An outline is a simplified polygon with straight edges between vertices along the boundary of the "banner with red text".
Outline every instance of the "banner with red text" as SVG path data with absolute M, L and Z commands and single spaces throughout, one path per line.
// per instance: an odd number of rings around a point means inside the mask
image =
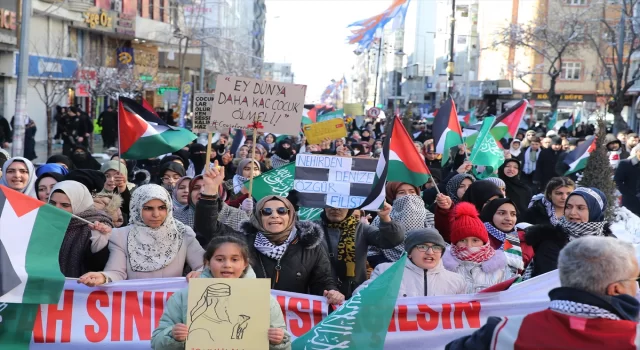
M 136 280 L 118 282 L 105 286 L 90 288 L 67 280 L 63 295 L 58 305 L 42 305 L 35 323 L 30 349 L 84 349 L 89 346 L 93 349 L 149 349 L 151 333 L 160 320 L 166 301 L 176 291 L 187 286 L 184 278 Z M 526 314 L 544 309 L 549 305 L 548 291 L 559 286 L 558 272 L 552 272 L 519 284 L 504 292 L 468 295 L 456 295 L 432 297 L 400 298 L 391 321 L 386 339 L 385 349 L 418 348 L 441 349 L 450 341 L 473 332 L 484 324 L 489 316 L 509 316 Z M 283 309 L 287 328 L 294 338 L 302 335 L 326 317 L 327 304 L 325 299 L 321 297 L 272 290 L 272 294 L 277 298 Z M 329 334 L 316 334 L 314 341 L 322 349 L 322 344 L 329 341 Z M 3 308 L 0 304 L 0 316 Z

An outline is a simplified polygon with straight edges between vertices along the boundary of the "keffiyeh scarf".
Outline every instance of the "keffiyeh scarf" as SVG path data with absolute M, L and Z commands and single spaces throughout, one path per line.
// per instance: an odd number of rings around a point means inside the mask
M 571 301 L 565 300 L 552 300 L 549 307 L 550 310 L 561 313 L 580 317 L 591 318 L 601 318 L 615 320 L 621 320 L 620 317 L 604 309 L 595 306 Z
M 524 270 L 524 263 L 518 233 L 516 230 L 506 233 L 496 228 L 490 223 L 484 223 L 485 226 L 489 234 L 498 240 L 504 243 L 497 249 L 501 249 L 504 251 L 508 266 L 517 273 L 517 270 Z
M 271 159 L 271 164 L 273 169 L 277 169 L 284 166 L 288 165 L 291 162 L 287 160 L 285 160 L 276 155 L 272 155 L 270 159 Z
M 569 241 L 586 236 L 604 236 L 604 227 L 606 223 L 605 221 L 599 222 L 595 222 L 577 223 L 569 222 L 564 216 L 559 220 L 559 224 L 569 235 Z
M 455 245 L 451 245 L 450 247 L 452 255 L 459 260 L 464 261 L 469 261 L 477 263 L 482 263 L 492 258 L 495 254 L 495 250 L 491 246 L 488 241 L 486 244 L 482 246 L 477 248 L 459 247 Z
M 250 180 L 240 175 L 234 175 L 233 180 L 233 185 L 234 193 L 237 194 L 241 191 L 244 186 L 244 184 L 247 180 L 248 182 Z
M 283 244 L 279 245 L 274 244 L 261 232 L 258 233 L 254 242 L 254 246 L 259 252 L 268 257 L 277 261 L 279 261 L 282 257 L 286 251 L 290 243 L 295 239 L 296 235 L 296 231 L 295 226 L 291 231 L 288 237 Z
M 338 276 L 346 276 L 347 278 L 351 278 L 355 277 L 355 253 L 356 231 L 359 220 L 352 216 L 350 216 L 338 223 L 327 223 L 329 229 L 338 229 L 340 232 L 340 236 L 337 248 L 337 259 L 338 263 L 337 270 Z
M 393 208 L 390 214 L 391 219 L 402 226 L 406 232 L 416 229 L 420 229 L 434 227 L 434 216 L 425 208 L 425 204 L 421 197 L 416 195 L 408 195 L 396 199 L 393 203 Z M 401 257 L 405 250 L 404 242 L 391 249 L 381 249 L 370 245 L 367 256 L 373 256 L 382 254 L 385 258 L 391 262 L 395 262 Z M 380 227 L 380 218 L 376 216 L 371 225 L 376 227 Z
M 555 226 L 559 223 L 559 219 L 556 217 L 555 208 L 552 202 L 548 201 L 544 194 L 537 194 L 531 198 L 528 208 L 530 208 L 534 205 L 536 201 L 540 201 L 542 203 L 546 210 L 547 216 L 549 217 L 551 224 Z

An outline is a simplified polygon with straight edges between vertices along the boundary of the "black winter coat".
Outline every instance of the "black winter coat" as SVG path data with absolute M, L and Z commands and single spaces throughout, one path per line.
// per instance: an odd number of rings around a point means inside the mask
M 615 172 L 614 180 L 618 189 L 622 195 L 622 205 L 637 215 L 640 215 L 640 201 L 637 196 L 638 190 L 640 190 L 640 164 L 633 165 L 633 159 L 621 160 Z
M 534 250 L 534 266 L 531 278 L 557 269 L 558 259 L 560 251 L 569 241 L 569 234 L 565 229 L 558 225 L 554 226 L 549 224 L 537 225 L 531 226 L 525 229 L 525 240 Z M 604 229 L 604 235 L 614 237 L 609 224 L 605 224 Z
M 255 248 L 254 244 L 258 230 L 249 222 L 244 222 L 242 226 L 251 254 L 251 265 L 258 278 L 268 278 L 272 279 L 271 288 L 284 291 L 322 296 L 325 290 L 339 290 L 332 276 L 331 267 L 327 252 L 323 247 L 324 235 L 322 228 L 318 225 L 309 221 L 296 221 L 297 238 L 289 246 L 280 261 L 280 271 L 277 270 L 278 261 L 265 256 Z
M 536 170 L 534 174 L 533 180 L 538 182 L 541 189 L 544 189 L 551 178 L 563 175 L 556 172 L 556 166 L 560 157 L 563 153 L 563 151 L 555 151 L 550 148 L 546 149 L 542 149 L 537 160 L 536 165 Z
M 531 207 L 524 211 L 520 218 L 519 217 L 518 222 L 523 222 L 528 223 L 532 225 L 550 225 L 551 222 L 544 205 L 541 200 L 536 200 Z

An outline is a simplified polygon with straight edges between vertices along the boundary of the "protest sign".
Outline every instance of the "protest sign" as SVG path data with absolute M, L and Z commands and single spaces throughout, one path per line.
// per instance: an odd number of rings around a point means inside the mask
M 344 109 L 340 109 L 335 111 L 321 114 L 316 117 L 316 121 L 317 123 L 322 122 L 333 119 L 340 118 L 338 119 L 343 119 L 344 117 Z
M 261 131 L 292 135 L 298 135 L 304 106 L 306 86 L 302 85 L 284 83 L 223 75 L 219 75 L 216 82 L 216 99 L 214 105 L 214 114 L 211 119 L 211 130 L 244 129 L 257 129 Z
M 296 168 L 293 189 L 298 191 L 299 205 L 303 207 L 318 208 L 332 207 L 337 208 L 355 208 L 360 206 L 371 192 L 376 173 L 377 160 L 369 158 L 354 158 L 323 155 L 299 154 L 296 158 Z
M 347 115 L 355 117 L 356 116 L 364 116 L 364 109 L 362 104 L 360 103 L 345 103 L 344 106 L 344 114 Z
M 347 133 L 345 125 L 344 120 L 340 119 L 333 119 L 322 122 L 316 123 L 303 126 L 303 130 L 306 138 L 309 144 L 320 144 L 323 140 L 327 138 L 333 140 L 345 137 L 347 136 Z
M 122 281 L 94 288 L 87 287 L 68 280 L 58 305 L 41 305 L 33 329 L 30 350 L 84 350 L 88 348 L 104 350 L 136 350 L 149 349 L 152 332 L 158 325 L 167 301 L 173 293 L 188 286 L 185 278 L 165 278 Z M 548 291 L 560 286 L 557 270 L 513 286 L 507 291 L 496 293 L 426 297 L 398 298 L 385 340 L 385 349 L 423 349 L 427 343 L 429 349 L 444 349 L 444 345 L 453 340 L 471 333 L 486 323 L 489 316 L 513 316 L 524 315 L 544 309 L 549 305 Z M 303 335 L 327 316 L 327 300 L 322 297 L 272 290 L 271 294 L 277 299 L 282 309 L 288 331 L 294 339 Z M 315 337 L 318 347 L 332 348 L 330 333 L 317 333 Z M 11 307 L 0 303 L 0 324 L 17 321 L 7 314 Z M 0 345 L 5 328 L 0 325 Z
M 186 349 L 268 349 L 268 331 L 270 327 L 270 310 L 269 279 L 213 278 L 199 278 L 189 280 L 187 318 L 188 336 L 186 342 Z
M 293 188 L 295 173 L 295 163 L 293 162 L 285 166 L 275 169 L 273 169 L 254 178 L 254 183 L 253 198 L 257 201 L 269 195 L 276 195 L 286 197 Z M 301 220 L 313 220 L 317 219 L 322 211 L 320 208 L 300 208 L 298 215 Z M 248 186 L 249 181 L 245 182 L 245 187 Z
M 215 99 L 215 95 L 207 93 L 195 93 L 194 96 L 193 114 L 192 123 L 192 132 L 196 133 L 201 132 L 207 132 L 209 127 L 212 114 L 212 110 Z

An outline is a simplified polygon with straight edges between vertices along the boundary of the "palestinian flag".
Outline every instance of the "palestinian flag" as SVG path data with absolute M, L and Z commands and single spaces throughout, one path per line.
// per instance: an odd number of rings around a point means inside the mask
M 568 132 L 572 132 L 574 128 L 575 124 L 574 118 L 573 114 L 572 114 L 569 119 L 566 120 L 562 125 L 562 127 L 566 128 Z
M 440 108 L 434 119 L 432 130 L 436 147 L 436 152 L 442 154 L 442 165 L 446 164 L 449 158 L 450 149 L 456 146 L 463 144 L 462 133 L 456 110 L 455 104 L 450 97 Z
M 330 105 L 326 105 L 320 104 L 316 105 L 312 104 L 305 104 L 303 110 L 302 123 L 306 125 L 311 124 L 317 122 L 317 117 L 323 114 L 328 113 L 335 111 L 334 107 Z
M 523 99 L 519 102 L 497 117 L 492 128 L 492 133 L 498 142 L 499 141 L 504 138 L 514 138 L 518 131 L 521 123 L 525 116 L 528 105 L 528 101 Z
M 568 165 L 569 169 L 566 171 L 565 176 L 569 175 L 582 170 L 586 167 L 590 154 L 595 150 L 596 146 L 596 136 L 589 136 L 584 143 L 580 145 L 574 150 L 569 153 L 566 157 L 564 163 Z
M 197 136 L 187 129 L 174 127 L 170 126 L 150 111 L 133 100 L 125 97 L 120 97 L 119 102 L 118 118 L 119 122 L 119 151 L 122 157 L 126 159 L 144 159 L 153 158 L 163 154 L 175 152 L 192 142 Z
M 547 126 L 547 130 L 553 130 L 558 120 L 558 114 L 557 109 L 551 116 L 548 122 Z
M 386 181 L 394 181 L 408 183 L 420 187 L 426 183 L 430 178 L 431 174 L 427 166 L 415 147 L 412 140 L 399 117 L 394 116 L 391 122 L 391 125 L 385 140 L 383 150 L 378 161 L 376 169 L 376 176 L 371 193 L 365 200 L 359 209 L 368 210 L 375 210 L 381 207 L 384 202 L 386 193 L 385 188 Z

